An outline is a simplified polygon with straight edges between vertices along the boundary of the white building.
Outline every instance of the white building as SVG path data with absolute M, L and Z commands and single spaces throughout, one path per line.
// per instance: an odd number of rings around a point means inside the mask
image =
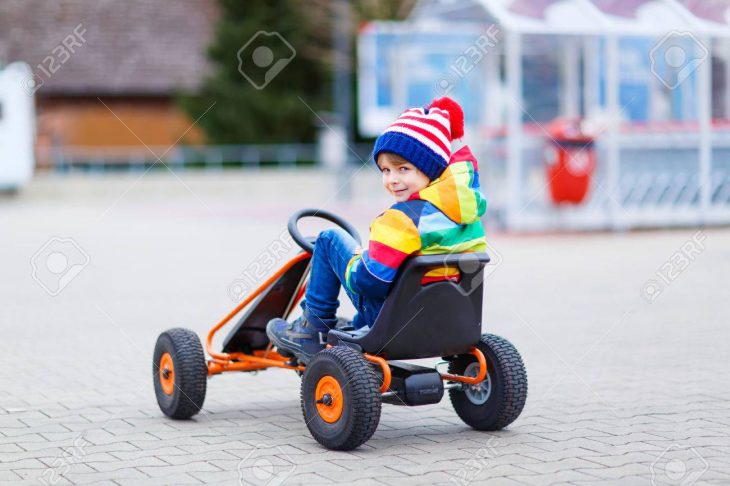
M 32 83 L 32 71 L 26 63 L 13 63 L 6 66 L 0 66 L 0 190 L 16 190 L 27 184 L 31 179 L 35 163 L 34 156 L 35 121 L 34 96 L 34 87 Z

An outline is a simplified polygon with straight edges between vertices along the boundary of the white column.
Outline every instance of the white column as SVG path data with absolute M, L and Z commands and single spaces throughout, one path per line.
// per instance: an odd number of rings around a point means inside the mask
M 599 105 L 598 80 L 597 60 L 600 55 L 598 47 L 598 40 L 596 37 L 588 36 L 582 39 L 583 44 L 584 76 L 583 96 L 584 110 L 584 116 L 591 117 L 595 112 Z
M 726 40 L 725 43 L 724 59 L 725 65 L 725 84 L 724 97 L 725 109 L 723 115 L 724 119 L 730 119 L 730 40 Z
M 608 121 L 607 142 L 607 182 L 609 217 L 610 228 L 617 229 L 617 221 L 620 208 L 619 193 L 618 187 L 620 163 L 619 128 L 620 121 L 619 96 L 620 83 L 619 76 L 619 51 L 618 38 L 614 33 L 606 37 L 606 68 L 606 96 Z
M 404 44 L 402 40 L 398 40 L 396 48 L 389 50 L 391 58 L 389 62 L 393 77 L 393 106 L 398 107 L 398 111 L 406 108 L 407 90 L 407 81 L 405 72 L 409 50 Z
M 510 227 L 522 208 L 522 176 L 523 170 L 521 157 L 522 137 L 522 51 L 521 46 L 522 40 L 520 34 L 509 31 L 506 35 L 506 85 L 508 95 L 506 99 L 507 105 L 507 185 L 508 189 L 507 200 L 507 221 Z
M 503 101 L 500 96 L 500 86 L 501 82 L 499 70 L 499 59 L 500 53 L 497 46 L 490 48 L 485 55 L 484 64 L 485 64 L 484 71 L 486 86 L 486 92 L 484 109 L 486 126 L 490 128 L 501 126 L 503 123 L 502 115 L 503 111 Z
M 702 222 L 706 221 L 710 205 L 710 175 L 712 158 L 711 129 L 712 108 L 711 104 L 712 90 L 711 68 L 712 62 L 712 49 L 710 38 L 704 37 L 699 40 L 707 50 L 707 56 L 698 67 L 698 80 L 697 84 L 698 104 L 699 138 L 699 172 L 700 194 L 700 215 Z
M 577 117 L 579 114 L 579 63 L 578 40 L 570 36 L 567 36 L 560 39 L 560 44 L 562 47 L 562 54 L 559 56 L 561 69 L 561 88 L 560 92 L 561 110 L 561 115 L 569 117 Z

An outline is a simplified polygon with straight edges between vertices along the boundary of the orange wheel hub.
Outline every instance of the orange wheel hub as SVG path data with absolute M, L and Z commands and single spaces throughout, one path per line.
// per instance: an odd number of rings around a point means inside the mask
M 161 356 L 159 366 L 159 378 L 162 390 L 167 395 L 172 395 L 174 390 L 175 382 L 174 367 L 172 358 L 170 354 L 166 352 Z
M 334 423 L 341 417 L 343 408 L 343 398 L 341 389 L 339 384 L 335 378 L 329 375 L 325 375 L 318 382 L 315 393 L 316 407 L 321 418 L 328 423 Z

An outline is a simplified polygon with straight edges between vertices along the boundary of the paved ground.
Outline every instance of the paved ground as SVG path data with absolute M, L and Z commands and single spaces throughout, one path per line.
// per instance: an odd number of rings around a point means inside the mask
M 283 232 L 287 213 L 300 206 L 322 206 L 347 215 L 366 233 L 368 222 L 386 203 L 372 174 L 359 174 L 354 203 L 348 205 L 330 197 L 334 183 L 320 174 L 262 173 L 241 176 L 148 174 L 136 183 L 138 175 L 38 180 L 18 197 L 0 199 L 0 370 L 0 482 L 36 484 L 162 484 L 235 483 L 241 478 L 253 484 L 529 484 L 565 483 L 569 484 L 730 484 L 730 388 L 726 377 L 730 359 L 730 310 L 727 277 L 730 273 L 730 230 L 685 231 L 526 237 L 494 233 L 489 240 L 501 256 L 485 284 L 484 329 L 511 339 L 524 356 L 530 379 L 529 400 L 521 418 L 505 431 L 487 434 L 470 430 L 459 421 L 448 402 L 419 408 L 384 407 L 381 423 L 372 440 L 352 453 L 324 451 L 309 435 L 300 414 L 297 375 L 280 370 L 217 377 L 210 381 L 205 409 L 194 421 L 176 422 L 163 418 L 155 402 L 150 375 L 151 352 L 158 333 L 171 326 L 186 326 L 202 334 L 232 306 L 229 287 Z M 76 269 L 68 275 L 56 253 L 66 254 Z

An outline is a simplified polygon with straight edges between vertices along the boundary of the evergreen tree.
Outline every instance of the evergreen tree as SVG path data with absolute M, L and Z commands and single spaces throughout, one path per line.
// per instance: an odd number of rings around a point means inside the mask
M 314 142 L 318 119 L 314 112 L 333 111 L 332 89 L 333 71 L 332 33 L 334 17 L 333 2 L 347 1 L 352 9 L 352 68 L 354 88 L 356 59 L 355 47 L 358 26 L 364 21 L 378 19 L 403 19 L 416 0 L 219 0 L 221 16 L 216 26 L 215 39 L 207 51 L 215 72 L 204 83 L 200 94 L 181 96 L 181 105 L 188 113 L 206 133 L 208 143 L 224 144 Z M 241 69 L 260 85 L 266 70 L 256 65 L 255 49 L 260 46 L 269 47 L 274 54 L 273 61 L 289 58 L 292 47 L 296 52 L 294 58 L 262 89 L 256 89 L 239 70 L 239 51 L 254 38 L 241 54 Z M 274 36 L 255 35 L 260 31 L 280 34 L 290 47 Z M 215 106 L 205 113 L 215 101 Z
M 319 41 L 311 35 L 314 30 L 301 10 L 307 3 L 291 0 L 220 0 L 221 17 L 216 27 L 215 39 L 207 51 L 215 72 L 205 81 L 199 96 L 185 95 L 181 97 L 182 106 L 194 120 L 199 118 L 198 124 L 207 135 L 208 143 L 225 144 L 302 142 L 314 140 L 316 115 L 310 110 L 320 111 L 326 105 L 329 86 L 322 61 L 307 56 L 308 46 Z M 281 59 L 287 60 L 293 54 L 293 58 L 264 88 L 258 89 L 240 72 L 239 68 L 260 87 L 265 83 L 264 75 L 268 69 L 276 70 L 276 62 Z M 261 30 L 268 33 L 277 33 L 281 36 L 260 34 Z M 215 106 L 202 116 L 215 101 Z

